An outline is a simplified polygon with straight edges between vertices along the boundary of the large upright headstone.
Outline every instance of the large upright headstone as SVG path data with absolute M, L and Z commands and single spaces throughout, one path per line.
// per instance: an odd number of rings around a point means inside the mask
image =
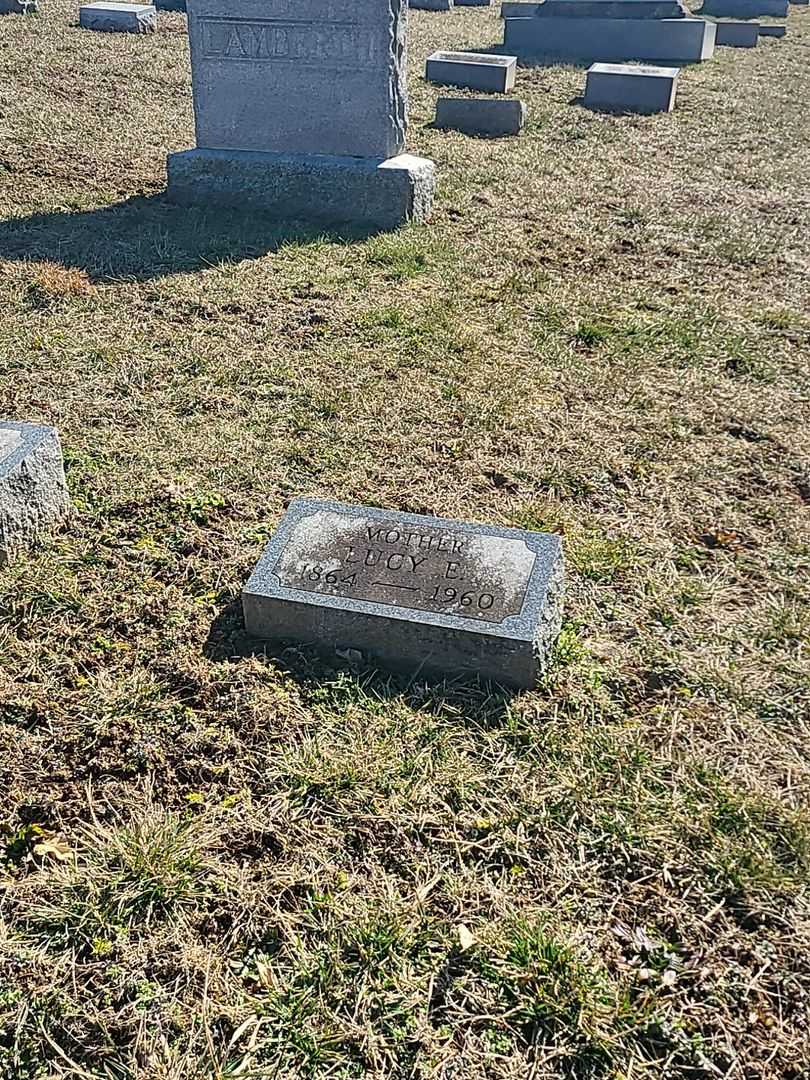
M 62 455 L 57 432 L 51 427 L 11 422 L 0 422 L 0 566 L 30 543 L 42 529 L 64 517 L 71 506 L 65 480 Z
M 280 217 L 354 223 L 374 227 L 389 227 L 428 215 L 432 201 L 436 173 L 432 162 L 404 154 L 406 130 L 406 0 L 201 0 L 189 0 L 188 7 L 197 149 L 168 157 L 169 194 L 176 202 L 258 207 Z
M 477 675 L 509 686 L 533 687 L 560 629 L 564 568 L 559 536 L 316 500 L 296 499 L 291 505 L 242 594 L 247 633 L 258 638 L 308 642 L 330 651 L 350 648 L 366 652 L 388 666 L 418 674 Z

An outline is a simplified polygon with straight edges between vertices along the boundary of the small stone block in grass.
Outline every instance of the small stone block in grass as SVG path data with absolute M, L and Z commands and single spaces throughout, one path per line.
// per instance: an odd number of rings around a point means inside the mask
M 80 26 L 84 29 L 109 32 L 146 33 L 155 31 L 157 27 L 156 8 L 152 5 L 109 2 L 103 1 L 81 6 L 79 10 Z
M 65 480 L 62 454 L 57 431 L 51 427 L 13 422 L 0 422 L 0 566 L 8 561 L 31 543 L 43 529 L 63 518 L 71 508 Z
M 489 92 L 504 93 L 511 91 L 515 85 L 517 58 L 512 56 L 443 51 L 439 50 L 428 57 L 426 64 L 426 80 L 432 83 Z
M 560 630 L 564 572 L 561 541 L 558 536 L 318 500 L 298 499 L 291 504 L 242 593 L 246 631 L 257 639 L 310 643 L 328 652 L 351 649 L 370 655 L 383 665 L 415 675 L 477 676 L 513 687 L 533 687 Z
M 752 48 L 758 44 L 760 26 L 755 22 L 717 22 L 716 27 L 716 46 L 722 46 L 744 48 Z
M 759 28 L 758 32 L 760 37 L 761 36 L 780 38 L 784 37 L 786 33 L 786 28 L 784 25 L 772 24 L 759 24 Z
M 670 112 L 674 108 L 680 68 L 598 63 L 588 68 L 584 101 L 587 108 L 604 111 L 646 113 Z
M 454 130 L 473 135 L 497 136 L 518 135 L 524 126 L 526 114 L 525 104 L 517 99 L 467 98 L 453 98 L 443 97 L 438 99 L 436 108 L 435 127 L 440 129 Z

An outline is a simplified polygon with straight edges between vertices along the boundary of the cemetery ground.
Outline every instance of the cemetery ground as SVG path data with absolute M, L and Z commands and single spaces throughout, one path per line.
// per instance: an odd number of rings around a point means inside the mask
M 0 416 L 58 426 L 77 516 L 0 576 L 0 681 L 3 859 L 0 869 L 0 1075 L 7 1079 L 209 1080 L 235 1077 L 596 1078 L 794 1078 L 808 1076 L 808 699 L 810 439 L 807 72 L 810 14 L 793 8 L 786 37 L 684 71 L 677 112 L 653 118 L 599 116 L 577 106 L 585 71 L 569 66 L 518 72 L 530 119 L 521 139 L 476 140 L 429 127 L 438 90 L 421 82 L 424 59 L 434 48 L 489 47 L 500 39 L 494 9 L 411 17 L 411 150 L 438 162 L 437 208 L 429 225 L 365 239 L 171 207 L 163 199 L 165 152 L 194 145 L 184 18 L 163 14 L 157 36 L 83 34 L 68 0 L 47 0 L 42 15 L 0 22 Z M 562 533 L 570 572 L 565 622 L 554 661 L 537 691 L 511 695 L 492 687 L 402 679 L 370 670 L 359 657 L 259 646 L 243 634 L 238 594 L 289 499 L 302 494 Z

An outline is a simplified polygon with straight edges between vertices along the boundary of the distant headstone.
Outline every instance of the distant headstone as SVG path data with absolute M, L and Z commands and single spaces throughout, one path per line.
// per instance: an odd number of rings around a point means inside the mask
M 187 0 L 153 0 L 154 5 L 158 10 L 167 11 L 172 11 L 187 12 Z
M 36 12 L 38 8 L 38 4 L 37 0 L 0 0 L 0 15 L 5 14 L 32 14 Z
M 64 517 L 71 507 L 65 480 L 61 449 L 56 431 L 50 427 L 20 423 L 0 422 L 0 566 L 24 548 L 46 527 Z
M 745 19 L 767 16 L 781 18 L 787 17 L 789 8 L 788 0 L 704 0 L 703 6 L 701 10 L 702 15 L 722 18 Z
M 759 24 L 759 35 L 763 36 L 780 38 L 785 36 L 786 32 L 786 28 L 784 25 L 772 24 Z
M 511 2 L 506 1 L 501 6 L 501 18 L 609 18 L 632 19 L 664 19 L 689 17 L 690 13 L 681 0 L 544 0 L 540 3 L 526 2 L 522 0 Z
M 601 63 L 591 65 L 587 73 L 584 103 L 587 107 L 603 111 L 646 113 L 669 112 L 674 108 L 679 74 L 679 68 Z
M 203 203 L 264 210 L 277 217 L 388 228 L 409 220 L 422 220 L 430 211 L 436 174 L 432 162 L 404 154 L 406 123 L 406 0 L 246 0 L 195 0 L 188 13 L 197 149 L 168 157 L 169 197 L 183 204 Z
M 426 64 L 426 79 L 433 83 L 490 92 L 505 93 L 511 91 L 515 86 L 517 57 L 501 55 L 443 51 L 439 50 L 428 57 Z
M 715 25 L 701 18 L 577 18 L 534 17 L 530 18 L 506 18 L 505 23 L 504 48 L 527 64 L 547 57 L 557 60 L 571 60 L 581 62 L 618 62 L 632 60 L 659 62 L 691 63 L 709 59 L 715 51 Z
M 561 542 L 558 536 L 300 498 L 292 503 L 242 594 L 247 633 L 256 638 L 308 642 L 329 650 L 353 648 L 369 654 L 387 666 L 415 673 L 475 675 L 510 686 L 532 687 L 560 629 L 563 568 Z
M 419 10 L 442 11 L 449 11 L 453 10 L 454 4 L 454 0 L 408 0 L 408 6 L 412 9 Z
M 455 6 L 476 6 L 487 7 L 491 6 L 492 0 L 455 0 Z
M 496 136 L 517 135 L 524 126 L 526 114 L 525 104 L 518 99 L 478 98 L 458 98 L 440 97 L 437 102 L 434 126 L 440 129 L 448 129 L 475 135 Z
M 79 7 L 79 23 L 82 28 L 90 30 L 112 32 L 146 33 L 155 31 L 157 27 L 157 19 L 155 7 L 151 4 L 137 4 L 112 2 L 102 0 Z
M 755 22 L 717 22 L 716 27 L 716 45 L 743 48 L 752 48 L 758 45 L 760 25 Z

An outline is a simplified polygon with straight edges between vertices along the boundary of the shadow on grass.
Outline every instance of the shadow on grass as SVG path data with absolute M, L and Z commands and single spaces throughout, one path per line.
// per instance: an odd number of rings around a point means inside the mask
M 501 727 L 511 704 L 519 691 L 481 680 L 474 676 L 451 679 L 423 672 L 399 673 L 372 668 L 364 656 L 349 649 L 324 653 L 312 646 L 263 641 L 250 637 L 245 630 L 240 597 L 226 604 L 212 623 L 202 651 L 206 659 L 217 662 L 236 663 L 247 657 L 263 658 L 284 674 L 292 678 L 306 694 L 321 693 L 323 688 L 347 675 L 364 695 L 384 699 L 402 697 L 411 705 L 420 709 L 445 708 L 449 704 L 482 727 Z
M 338 243 L 356 243 L 374 232 L 348 229 L 336 232 L 298 222 L 282 222 L 259 214 L 209 208 L 186 208 L 169 203 L 164 194 L 132 197 L 121 203 L 87 211 L 45 213 L 0 221 L 0 258 L 10 260 L 48 261 L 85 271 L 94 281 L 128 280 L 143 281 L 182 272 L 198 271 L 222 263 L 256 258 L 290 244 L 302 244 L 325 240 Z

